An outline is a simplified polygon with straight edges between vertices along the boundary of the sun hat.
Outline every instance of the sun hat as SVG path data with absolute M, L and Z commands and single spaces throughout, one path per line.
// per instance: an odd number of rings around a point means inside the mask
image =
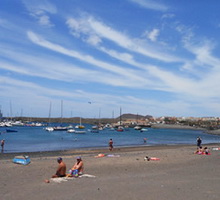
M 81 157 L 79 156 L 76 157 L 77 160 L 81 160 Z

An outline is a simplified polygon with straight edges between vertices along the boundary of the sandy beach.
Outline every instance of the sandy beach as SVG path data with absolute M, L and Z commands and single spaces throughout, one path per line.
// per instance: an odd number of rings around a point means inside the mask
M 25 166 L 12 163 L 12 158 L 17 154 L 0 154 L 0 185 L 1 199 L 6 200 L 11 200 L 30 199 L 34 200 L 43 199 L 63 199 L 67 200 L 72 199 L 84 200 L 91 199 L 103 199 L 107 200 L 118 199 L 127 200 L 131 199 L 166 200 L 184 200 L 205 199 L 219 200 L 220 196 L 219 184 L 220 180 L 219 173 L 220 175 L 220 151 L 212 150 L 213 147 L 219 147 L 219 144 L 206 145 L 211 149 L 211 155 L 197 155 L 193 153 L 197 147 L 193 146 L 165 146 L 122 148 L 115 148 L 113 152 L 109 152 L 108 149 L 63 151 L 53 152 L 26 153 L 31 159 L 31 163 Z M 65 181 L 59 182 L 50 181 L 50 183 L 45 183 L 44 179 L 50 179 L 51 175 L 55 173 L 57 166 L 56 158 L 61 155 L 68 169 L 74 164 L 76 156 L 81 155 L 85 166 L 85 174 L 93 175 L 95 177 L 89 177 L 71 178 Z M 143 160 L 145 156 L 161 158 L 159 161 L 149 161 Z M 101 153 L 107 155 L 112 153 L 116 157 L 110 157 L 94 158 Z

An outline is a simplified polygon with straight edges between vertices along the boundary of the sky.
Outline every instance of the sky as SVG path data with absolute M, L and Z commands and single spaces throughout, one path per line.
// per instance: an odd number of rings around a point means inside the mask
M 119 116 L 120 112 L 144 115 L 151 115 L 155 117 L 165 116 L 188 117 L 220 117 L 220 109 L 220 1 L 215 0 L 127 0 L 21 0 L 0 0 L 0 108 L 4 116 L 9 117 L 21 116 L 32 117 L 81 117 L 92 118 L 105 117 L 110 118 Z

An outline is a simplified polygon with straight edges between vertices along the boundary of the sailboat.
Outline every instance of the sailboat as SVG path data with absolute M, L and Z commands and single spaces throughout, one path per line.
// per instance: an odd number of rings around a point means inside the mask
M 48 121 L 48 125 L 50 125 L 51 111 L 51 101 L 50 103 L 49 112 Z M 46 131 L 50 131 L 48 132 L 54 131 L 54 128 L 50 126 L 49 126 L 45 128 Z
M 68 127 L 64 126 L 62 126 L 62 122 L 63 112 L 63 100 L 61 100 L 61 125 L 59 126 L 49 127 L 45 128 L 45 130 L 50 131 L 67 131 L 68 129 Z M 51 103 L 50 105 L 50 113 L 51 111 Z M 49 113 L 49 117 L 50 119 L 50 115 Z
M 75 128 L 80 129 L 85 129 L 85 127 L 86 126 L 82 125 L 81 120 L 81 116 L 80 119 L 80 124 L 75 126 Z
M 121 114 L 121 107 L 120 110 L 120 124 L 117 129 L 118 132 L 123 132 L 124 130 L 124 128 L 121 123 L 122 123 Z

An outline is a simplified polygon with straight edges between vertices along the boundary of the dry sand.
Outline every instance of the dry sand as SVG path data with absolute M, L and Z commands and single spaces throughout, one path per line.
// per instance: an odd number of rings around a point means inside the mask
M 59 199 L 68 200 L 72 199 L 81 200 L 93 199 L 98 200 L 133 200 L 137 199 L 158 200 L 220 200 L 220 166 L 220 151 L 211 151 L 211 155 L 194 155 L 195 146 L 157 146 L 155 147 L 144 147 L 115 149 L 110 153 L 106 149 L 92 150 L 70 151 L 35 153 L 27 153 L 30 157 L 32 162 L 28 165 L 24 166 L 12 163 L 13 154 L 0 154 L 0 200 L 18 200 L 25 199 L 38 200 L 42 199 L 47 200 L 54 200 Z M 67 181 L 59 183 L 54 182 L 46 183 L 43 181 L 49 178 L 55 173 L 57 166 L 56 157 L 62 155 L 68 169 L 72 166 L 77 155 L 81 155 L 85 165 L 85 173 L 96 176 L 92 178 L 73 178 Z M 95 158 L 95 156 L 100 153 L 119 155 L 120 157 L 112 157 Z M 160 158 L 160 161 L 145 161 L 144 156 L 156 157 Z M 208 145 L 212 150 L 212 147 L 218 147 L 218 144 Z

